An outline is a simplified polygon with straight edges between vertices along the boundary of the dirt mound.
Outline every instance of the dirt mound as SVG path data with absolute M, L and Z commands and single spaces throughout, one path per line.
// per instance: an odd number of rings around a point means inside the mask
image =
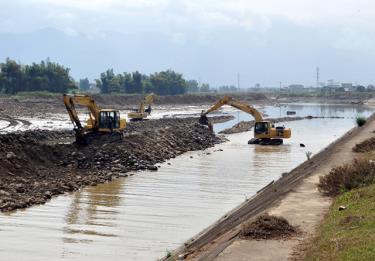
M 355 145 L 352 150 L 355 152 L 362 153 L 370 152 L 375 150 L 375 137 L 372 137 L 360 143 Z
M 83 186 L 106 182 L 121 176 L 127 176 L 126 172 L 145 169 L 158 170 L 155 164 L 159 163 L 188 151 L 205 149 L 222 141 L 203 126 L 197 123 L 197 118 L 190 118 L 186 119 L 165 119 L 131 123 L 124 133 L 124 140 L 113 143 L 94 143 L 87 146 L 78 146 L 72 143 L 75 135 L 71 132 L 44 131 L 38 130 L 0 135 L 0 211 L 8 211 L 46 202 L 53 196 L 69 191 L 77 190 Z
M 289 224 L 289 222 L 284 218 L 266 214 L 260 216 L 254 221 L 250 223 L 244 225 L 240 234 L 240 238 L 245 239 L 279 239 L 288 238 L 294 235 L 299 231 L 296 228 Z
M 219 132 L 221 134 L 231 134 L 249 131 L 254 127 L 255 122 L 254 120 L 252 121 L 242 121 L 238 123 L 232 127 Z M 284 117 L 282 118 L 270 118 L 265 120 L 270 121 L 274 123 L 284 122 L 300 120 L 306 119 L 303 117 Z

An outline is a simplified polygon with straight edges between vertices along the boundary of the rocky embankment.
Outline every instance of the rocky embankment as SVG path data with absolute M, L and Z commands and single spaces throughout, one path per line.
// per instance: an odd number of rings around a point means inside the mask
M 132 123 L 128 127 L 124 133 L 124 140 L 111 143 L 95 142 L 86 146 L 78 146 L 66 140 L 72 141 L 74 136 L 72 132 L 43 131 L 39 130 L 0 135 L 0 211 L 7 211 L 28 207 L 35 204 L 42 204 L 54 196 L 65 192 L 77 190 L 86 185 L 94 185 L 112 180 L 121 176 L 127 176 L 129 171 L 144 170 L 157 170 L 157 164 L 188 151 L 205 149 L 222 141 L 205 127 L 199 124 L 197 118 L 187 118 L 183 119 L 166 119 Z

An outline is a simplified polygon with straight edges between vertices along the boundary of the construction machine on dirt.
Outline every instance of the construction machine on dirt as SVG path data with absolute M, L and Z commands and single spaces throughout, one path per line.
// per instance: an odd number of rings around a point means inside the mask
M 247 113 L 251 115 L 255 118 L 254 133 L 254 137 L 248 141 L 248 144 L 273 145 L 279 145 L 283 144 L 283 139 L 291 138 L 291 129 L 281 126 L 275 127 L 273 123 L 269 121 L 265 121 L 262 116 L 260 112 L 253 107 L 244 103 L 235 100 L 229 96 L 225 96 L 221 99 L 209 109 L 206 111 L 202 111 L 202 113 L 199 121 L 201 124 L 210 126 L 211 125 L 206 115 L 221 108 L 222 106 L 227 105 L 231 106 Z
M 136 110 L 133 112 L 128 113 L 128 118 L 132 121 L 139 121 L 147 118 L 147 116 L 151 114 L 151 105 L 153 104 L 154 98 L 154 94 L 150 94 L 143 98 L 138 109 L 134 109 Z M 148 106 L 145 110 L 145 105 L 149 105 Z
M 74 130 L 76 134 L 76 144 L 88 144 L 95 140 L 99 140 L 106 142 L 111 142 L 121 140 L 123 135 L 122 132 L 126 126 L 126 120 L 120 118 L 120 114 L 118 110 L 110 109 L 100 109 L 93 98 L 87 95 L 71 95 L 63 94 L 63 100 L 71 120 L 74 126 Z M 75 107 L 76 104 L 87 107 L 89 112 L 89 116 L 85 126 L 82 125 Z

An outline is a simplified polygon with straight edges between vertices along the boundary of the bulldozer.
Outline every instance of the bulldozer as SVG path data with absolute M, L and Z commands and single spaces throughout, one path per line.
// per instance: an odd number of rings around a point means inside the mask
M 105 136 L 107 141 L 114 141 L 122 139 L 122 130 L 124 130 L 126 126 L 126 120 L 120 118 L 120 113 L 118 110 L 110 109 L 100 109 L 93 98 L 87 95 L 73 95 L 63 94 L 63 101 L 73 124 L 76 137 L 76 144 L 89 144 L 92 140 L 98 139 L 102 136 Z M 86 106 L 89 112 L 89 117 L 84 126 L 82 125 L 75 107 L 77 105 Z
M 146 119 L 149 114 L 150 116 L 152 110 L 151 105 L 153 104 L 154 98 L 154 94 L 150 94 L 143 98 L 138 109 L 134 109 L 136 110 L 133 112 L 128 113 L 128 117 L 130 120 L 131 121 L 140 121 Z M 145 106 L 148 105 L 148 106 L 145 110 Z
M 264 120 L 261 113 L 253 107 L 247 104 L 235 100 L 229 96 L 225 96 L 221 99 L 210 108 L 206 111 L 202 111 L 201 116 L 199 122 L 204 125 L 212 126 L 209 121 L 206 115 L 221 108 L 222 106 L 227 105 L 231 106 L 247 113 L 251 115 L 255 118 L 254 133 L 254 137 L 248 141 L 248 144 L 273 145 L 279 145 L 283 144 L 283 139 L 291 138 L 291 129 L 281 126 L 275 127 L 273 123 L 269 121 Z

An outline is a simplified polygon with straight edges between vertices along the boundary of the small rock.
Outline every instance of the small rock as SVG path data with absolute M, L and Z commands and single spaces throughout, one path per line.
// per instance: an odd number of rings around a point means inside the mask
M 16 156 L 13 152 L 8 152 L 6 155 L 7 160 L 8 159 L 12 159 L 17 157 Z
M 147 165 L 147 169 L 152 171 L 156 171 L 159 169 L 157 167 L 153 165 L 149 165 L 148 167 Z

